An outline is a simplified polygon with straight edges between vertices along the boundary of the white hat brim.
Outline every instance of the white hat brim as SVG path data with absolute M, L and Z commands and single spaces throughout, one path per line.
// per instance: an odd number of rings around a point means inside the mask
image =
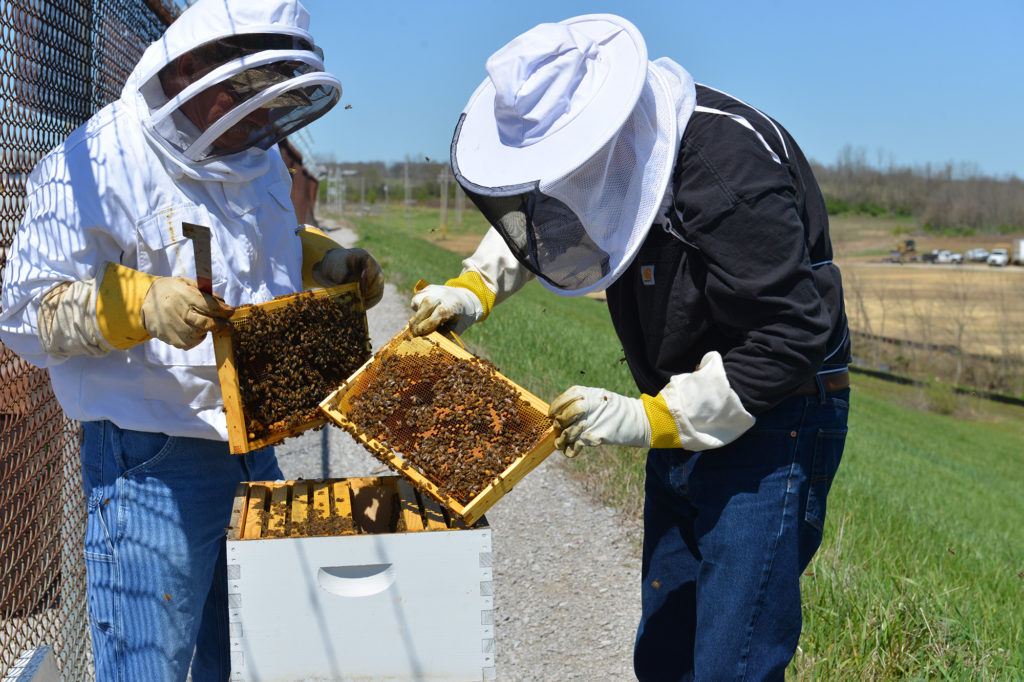
M 646 46 L 640 33 L 631 23 L 614 15 L 595 14 L 576 17 L 562 22 L 596 39 L 606 36 L 613 27 L 623 28 L 621 32 L 603 44 L 599 58 L 614 64 L 590 102 L 572 121 L 533 144 L 517 147 L 505 145 L 500 139 L 495 114 L 495 89 L 489 77 L 476 89 L 465 109 L 460 134 L 452 151 L 453 161 L 463 177 L 476 185 L 493 188 L 519 185 L 528 182 L 561 177 L 577 168 L 605 144 L 619 129 L 634 109 L 647 78 L 648 64 Z

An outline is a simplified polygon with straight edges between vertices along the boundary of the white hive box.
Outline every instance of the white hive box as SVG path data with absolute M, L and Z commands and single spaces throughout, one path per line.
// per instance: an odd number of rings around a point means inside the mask
M 491 532 L 484 519 L 471 528 L 448 517 L 434 501 L 422 497 L 398 477 L 289 482 L 260 482 L 240 485 L 227 544 L 227 560 L 232 668 L 232 680 L 494 680 Z M 330 521 L 309 520 L 304 526 L 289 525 L 289 519 L 306 519 L 307 507 L 330 510 Z

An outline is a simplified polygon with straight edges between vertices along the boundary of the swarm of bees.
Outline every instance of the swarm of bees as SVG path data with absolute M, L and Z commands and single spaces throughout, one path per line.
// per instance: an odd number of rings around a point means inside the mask
M 311 506 L 307 508 L 307 519 L 294 520 L 288 513 L 288 506 L 286 502 L 271 503 L 269 510 L 260 510 L 259 519 L 264 529 L 262 538 L 331 536 L 350 534 L 358 531 L 354 519 L 350 516 L 339 515 Z M 287 519 L 281 527 L 273 528 L 269 527 L 269 520 L 275 516 Z
M 371 356 L 370 342 L 363 313 L 356 296 L 318 296 L 307 293 L 297 296 L 285 306 L 268 313 L 255 306 L 248 317 L 234 323 L 232 340 L 240 392 L 247 428 L 252 437 L 260 437 L 306 423 L 319 417 L 319 402 L 347 378 Z
M 429 353 L 413 356 L 385 355 L 372 365 L 375 369 L 352 400 L 348 417 L 357 432 L 402 455 L 403 469 L 412 466 L 448 496 L 463 504 L 468 504 L 498 476 L 536 444 L 551 423 L 521 397 L 517 391 L 500 377 L 492 363 L 478 358 L 459 360 L 434 347 Z M 377 451 L 370 449 L 371 453 L 386 462 Z

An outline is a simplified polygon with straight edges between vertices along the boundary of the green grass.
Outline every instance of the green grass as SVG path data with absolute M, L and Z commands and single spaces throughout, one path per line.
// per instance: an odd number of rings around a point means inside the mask
M 804 633 L 789 674 L 794 679 L 897 679 L 1024 680 L 1024 434 L 1020 426 L 1024 410 L 1007 407 L 977 407 L 971 421 L 914 409 L 905 390 L 857 374 L 854 379 L 850 428 L 844 459 L 831 493 L 824 543 L 804 577 Z M 603 302 L 556 297 L 534 283 L 498 307 L 489 320 L 468 330 L 463 339 L 475 351 L 492 359 L 506 375 L 548 401 L 573 383 L 600 386 L 629 395 L 636 394 Z M 383 263 L 387 277 L 407 293 L 419 277 L 438 284 L 459 273 L 461 257 L 407 234 L 406 226 L 390 218 L 387 226 L 377 217 L 356 224 L 364 245 Z M 591 483 L 596 494 L 635 520 L 642 495 L 643 453 L 634 449 L 598 448 L 574 460 L 572 466 Z M 426 236 L 438 219 L 423 211 L 411 232 Z
M 439 206 L 431 207 L 419 205 L 404 207 L 398 202 L 392 202 L 386 207 L 380 204 L 372 206 L 373 213 L 363 217 L 348 215 L 351 220 L 376 226 L 406 237 L 430 238 L 435 239 L 444 236 L 455 237 L 468 234 L 477 234 L 482 236 L 488 227 L 486 221 L 470 202 L 466 199 L 461 221 L 457 221 L 454 202 L 449 201 L 447 219 L 444 225 L 441 224 Z
M 903 407 L 891 397 L 894 389 L 878 381 L 855 375 L 850 428 L 844 460 L 831 492 L 825 542 L 804 577 L 805 627 L 799 654 L 790 671 L 805 679 L 1020 679 L 1024 665 L 1024 444 L 1018 409 L 1016 418 L 993 421 L 966 421 Z

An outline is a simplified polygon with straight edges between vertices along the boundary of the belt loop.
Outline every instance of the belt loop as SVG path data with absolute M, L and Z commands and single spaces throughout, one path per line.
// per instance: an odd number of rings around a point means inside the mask
M 822 374 L 815 374 L 815 382 L 818 388 L 818 393 L 817 395 L 819 404 L 825 404 L 826 400 L 826 390 L 822 378 Z

